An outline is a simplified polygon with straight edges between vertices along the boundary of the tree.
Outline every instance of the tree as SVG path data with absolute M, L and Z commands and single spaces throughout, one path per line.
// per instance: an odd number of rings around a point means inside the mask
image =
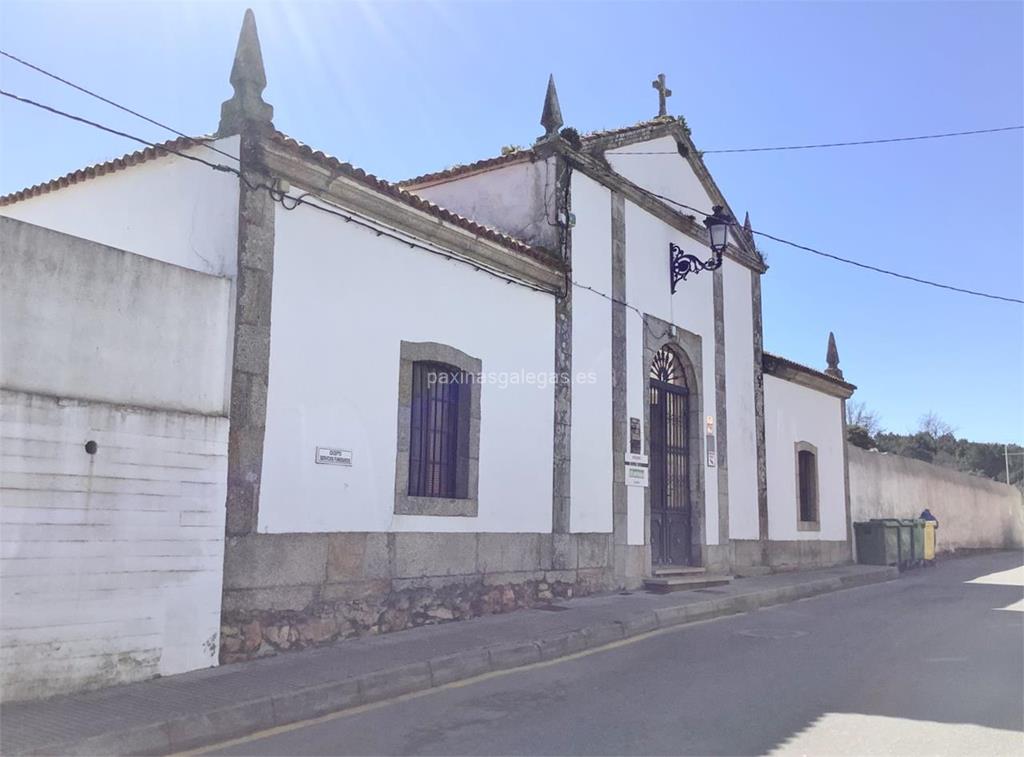
M 878 434 L 881 430 L 881 423 L 877 412 L 870 410 L 866 407 L 865 403 L 855 401 L 853 402 L 847 402 L 846 407 L 847 424 L 851 426 L 859 426 L 863 428 L 872 436 Z
M 870 450 L 875 449 L 877 445 L 875 440 L 871 435 L 866 428 L 858 425 L 847 425 L 847 440 L 852 444 L 863 449 Z
M 919 433 L 927 434 L 936 440 L 942 437 L 948 436 L 952 436 L 956 429 L 942 419 L 934 411 L 930 411 L 919 418 L 918 429 Z

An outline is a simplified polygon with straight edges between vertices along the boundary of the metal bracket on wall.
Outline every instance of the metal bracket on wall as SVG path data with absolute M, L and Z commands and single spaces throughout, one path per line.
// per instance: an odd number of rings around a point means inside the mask
M 676 243 L 669 243 L 670 259 L 671 294 L 675 294 L 678 282 L 685 279 L 689 273 L 698 273 L 702 271 L 713 271 L 722 265 L 722 253 L 714 253 L 712 257 L 704 262 L 694 255 L 686 253 Z

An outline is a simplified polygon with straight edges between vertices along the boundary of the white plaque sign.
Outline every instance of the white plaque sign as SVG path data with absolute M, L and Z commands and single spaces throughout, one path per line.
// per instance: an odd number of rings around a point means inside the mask
M 316 464 L 321 464 L 347 466 L 352 466 L 352 451 L 343 449 L 322 447 L 317 447 L 315 460 Z
M 625 469 L 625 482 L 627 486 L 648 487 L 648 469 L 646 466 L 626 464 Z
M 625 455 L 625 462 L 630 465 L 648 465 L 648 456 L 643 454 L 626 452 Z

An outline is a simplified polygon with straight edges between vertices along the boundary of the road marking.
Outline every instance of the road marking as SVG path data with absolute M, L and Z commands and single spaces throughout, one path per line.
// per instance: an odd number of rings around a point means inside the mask
M 746 629 L 735 632 L 735 634 L 748 637 L 775 640 L 794 639 L 808 634 L 808 631 L 798 630 L 776 629 Z
M 1008 570 L 1000 571 L 977 577 L 971 580 L 964 582 L 970 584 L 980 584 L 1014 586 L 1024 586 L 1024 566 L 1020 566 Z
M 594 654 L 619 648 L 665 634 L 679 632 L 707 623 L 745 616 L 749 612 L 738 612 L 707 619 L 687 622 L 664 629 L 659 629 L 597 647 L 550 660 L 533 663 L 520 667 L 486 673 L 470 678 L 351 708 L 308 719 L 269 728 L 251 734 L 193 749 L 172 753 L 168 757 L 191 757 L 209 754 L 216 750 L 244 744 L 326 722 L 360 714 L 450 689 L 458 688 L 512 674 L 527 672 L 571 661 Z M 801 598 L 797 601 L 823 599 L 861 590 L 878 589 L 891 586 L 893 578 L 864 584 L 844 587 Z M 754 608 L 758 612 L 780 610 L 792 604 L 792 600 Z
M 370 703 L 312 718 L 269 728 L 247 735 L 190 750 L 173 753 L 168 757 L 192 757 L 209 754 L 214 751 L 244 744 L 327 722 L 372 711 L 388 706 L 444 691 L 463 687 L 513 674 L 532 671 L 572 661 L 595 654 L 613 650 L 658 636 L 682 631 L 714 621 L 741 617 L 748 614 L 744 612 L 691 622 L 668 628 L 655 630 L 568 655 L 515 668 L 484 673 L 477 676 L 406 694 L 377 702 Z

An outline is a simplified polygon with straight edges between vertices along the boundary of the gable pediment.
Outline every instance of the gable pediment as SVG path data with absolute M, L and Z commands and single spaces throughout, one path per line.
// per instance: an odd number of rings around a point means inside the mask
M 733 217 L 737 218 L 704 164 L 689 135 L 689 130 L 683 118 L 663 117 L 629 127 L 585 135 L 582 140 L 582 151 L 599 161 L 610 171 L 646 193 L 652 200 L 665 204 L 682 214 L 691 216 L 699 222 L 719 204 Z M 763 271 L 764 263 L 749 235 L 737 229 L 730 236 L 730 247 L 739 261 Z

